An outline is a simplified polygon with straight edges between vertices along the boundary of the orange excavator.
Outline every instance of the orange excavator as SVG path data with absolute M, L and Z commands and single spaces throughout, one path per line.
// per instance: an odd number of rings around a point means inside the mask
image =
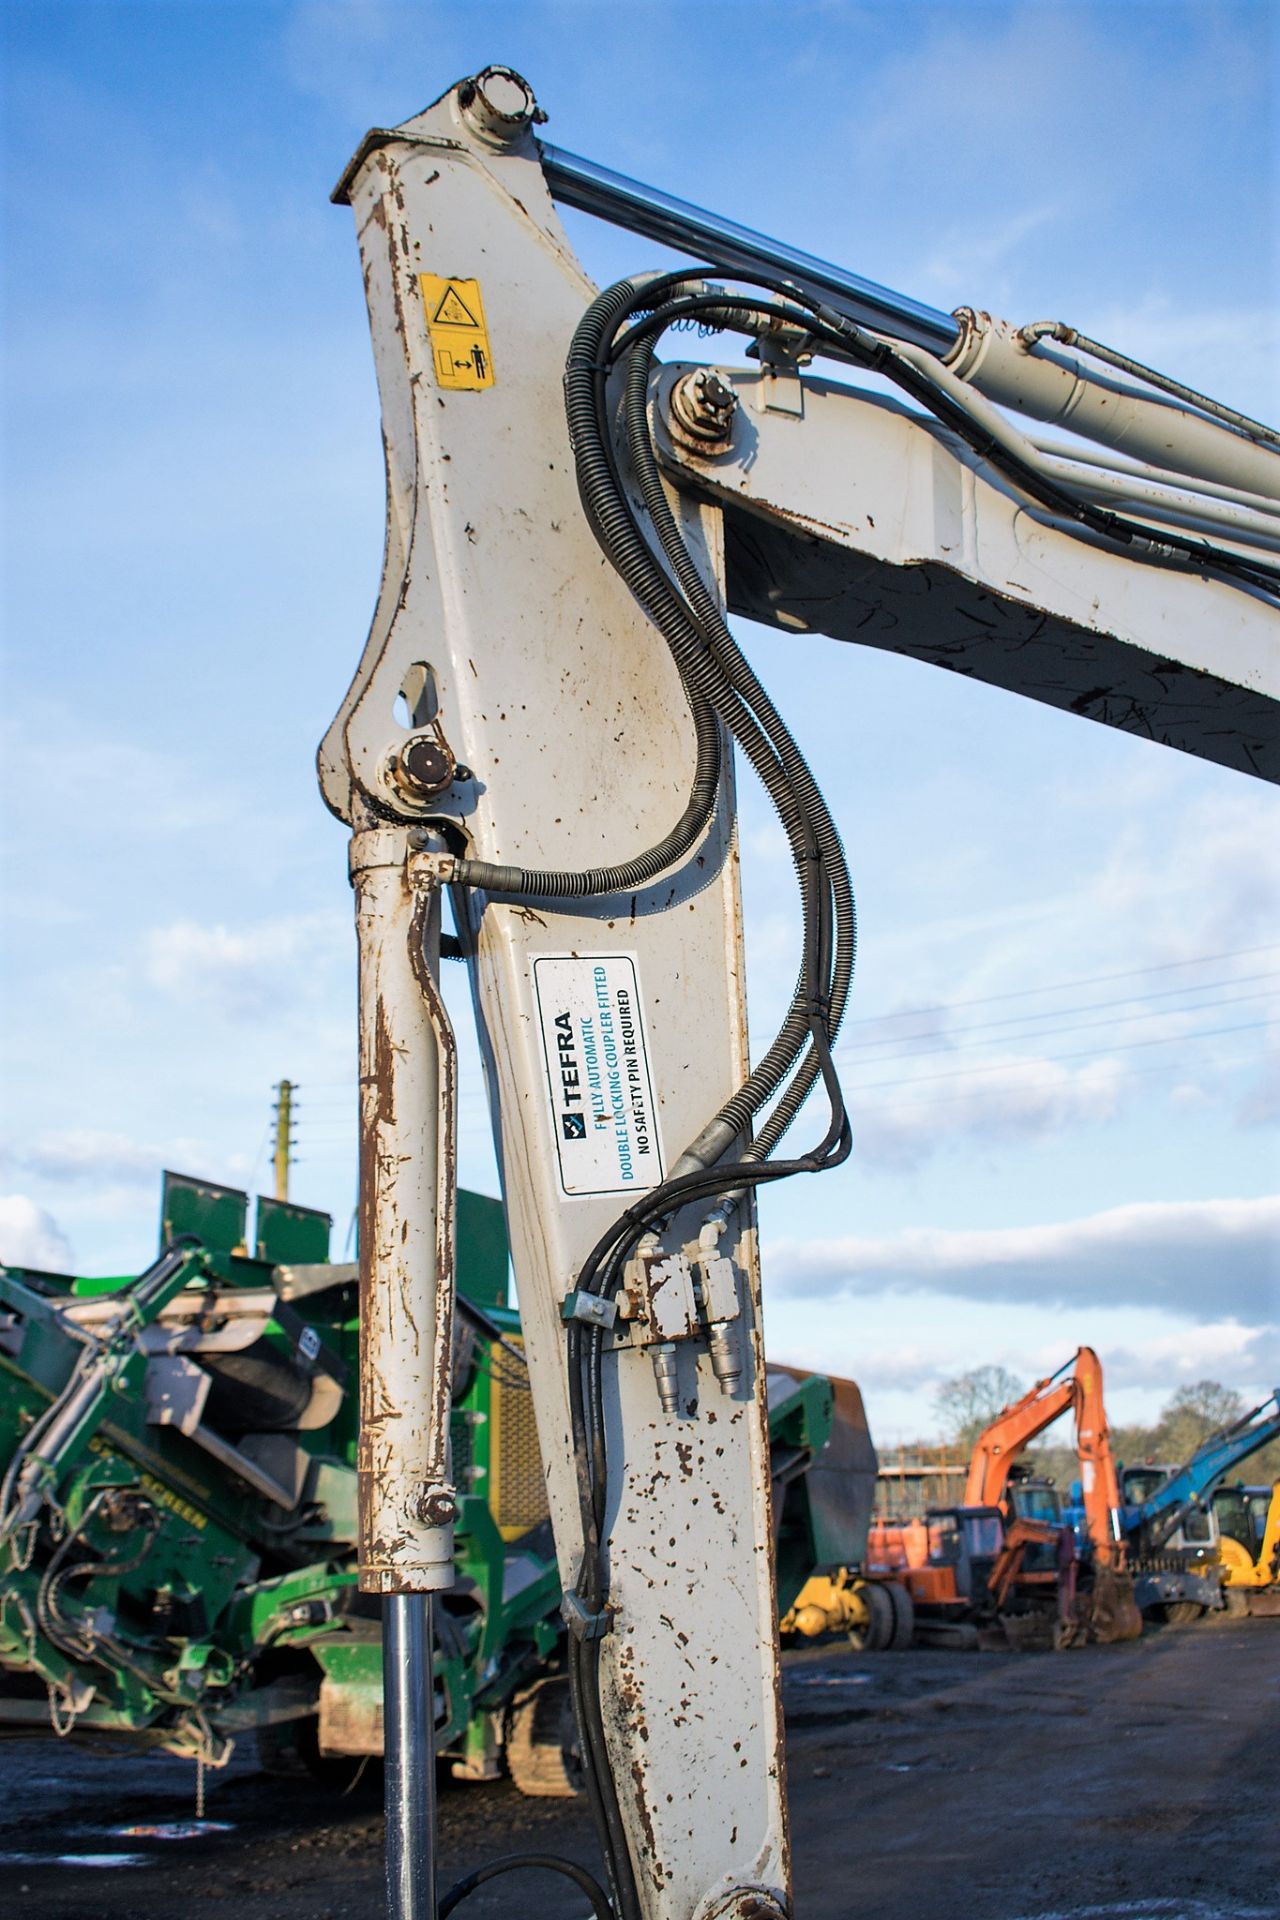
M 869 1543 L 869 1569 L 905 1583 L 919 1612 L 953 1620 L 1004 1611 L 1013 1595 L 1032 1602 L 1052 1589 L 1057 1602 L 1056 1643 L 1065 1647 L 1085 1638 L 1111 1641 L 1138 1637 L 1142 1623 L 1124 1567 L 1125 1550 L 1118 1525 L 1121 1494 L 1105 1416 L 1101 1365 L 1093 1349 L 1081 1346 L 1071 1360 L 1004 1409 L 985 1428 L 973 1446 L 962 1506 L 932 1510 L 923 1522 L 873 1527 Z M 1027 1445 L 1070 1408 L 1073 1413 L 1087 1523 L 1093 1549 L 1092 1578 L 1087 1594 L 1075 1591 L 1078 1568 L 1068 1530 L 1063 1527 L 1056 1491 L 1046 1483 L 1014 1472 Z
M 1093 1348 L 1081 1346 L 1070 1363 L 1037 1383 L 1017 1401 L 1003 1409 L 978 1438 L 973 1449 L 965 1489 L 965 1505 L 999 1507 L 1007 1522 L 1002 1559 L 1026 1553 L 1033 1546 L 1060 1545 L 1061 1520 L 1056 1492 L 1040 1481 L 1013 1478 L 1018 1459 L 1030 1442 L 1069 1409 L 1073 1413 L 1087 1528 L 1092 1546 L 1093 1579 L 1083 1602 L 1074 1596 L 1074 1568 L 1060 1584 L 1067 1588 L 1060 1637 L 1066 1643 L 1083 1636 L 1112 1640 L 1138 1637 L 1142 1623 L 1125 1570 L 1126 1551 L 1120 1524 L 1122 1496 L 1105 1413 L 1102 1366 Z M 1011 1574 L 998 1563 L 992 1577 L 993 1590 L 1003 1574 L 1011 1581 L 1036 1579 L 1015 1560 Z M 1059 1554 L 1059 1574 L 1067 1572 L 1066 1552 Z
M 1101 1363 L 1092 1347 L 1080 1346 L 1070 1362 L 1037 1383 L 1018 1400 L 1003 1408 L 976 1439 L 970 1461 L 964 1496 L 966 1506 L 998 1506 L 1007 1513 L 1010 1473 L 1025 1448 L 1068 1409 L 1072 1409 L 1089 1530 L 1099 1564 L 1113 1565 L 1120 1550 L 1118 1512 L 1122 1503 L 1116 1466 L 1111 1450 L 1103 1400 Z

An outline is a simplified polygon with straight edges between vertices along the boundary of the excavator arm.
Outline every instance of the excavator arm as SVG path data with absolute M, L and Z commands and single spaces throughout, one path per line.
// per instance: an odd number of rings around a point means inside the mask
M 1118 1471 L 1111 1448 L 1104 1404 L 1102 1367 L 1093 1349 L 1081 1346 L 1069 1364 L 1071 1370 L 1064 1380 L 1056 1373 L 1036 1383 L 1022 1398 L 1003 1409 L 979 1436 L 972 1451 L 965 1493 L 966 1505 L 1004 1507 L 1009 1473 L 1025 1447 L 1070 1408 L 1073 1412 L 1086 1517 L 1096 1560 L 1100 1567 L 1118 1566 L 1122 1556 L 1119 1525 L 1121 1498 Z
M 1096 1564 L 1101 1569 L 1118 1570 L 1124 1566 L 1125 1554 L 1121 1526 L 1121 1496 L 1118 1467 L 1111 1446 L 1103 1399 L 1102 1368 L 1092 1348 L 1082 1347 L 1077 1356 L 1075 1371 L 1076 1400 L 1075 1409 L 1076 1438 L 1086 1519 Z
M 979 1435 L 972 1450 L 964 1496 L 966 1506 L 1002 1507 L 1010 1471 L 1025 1448 L 1077 1401 L 1074 1375 L 1062 1381 L 1051 1375 L 1035 1384 L 1021 1399 L 1004 1408 Z
M 617 1920 L 780 1920 L 790 1907 L 755 1188 L 840 1163 L 850 1140 L 830 1053 L 853 971 L 853 903 L 836 830 L 800 752 L 732 640 L 727 612 L 901 651 L 1274 778 L 1275 627 L 1266 486 L 1278 464 L 1265 432 L 1169 395 L 1104 403 L 1057 351 L 931 311 L 537 144 L 540 110 L 520 77 L 494 67 L 399 127 L 369 134 L 338 187 L 359 233 L 383 415 L 388 519 L 382 582 L 366 650 L 319 756 L 325 800 L 350 829 L 360 971 L 361 1582 L 383 1596 L 390 1906 L 398 1920 L 432 1912 L 430 1596 L 450 1584 L 456 1494 L 447 1450 L 454 1180 L 454 1043 L 437 984 L 445 893 L 471 978 L 560 1566 L 576 1717 L 608 1887 L 555 1862 Z M 779 1035 L 755 1064 L 748 1060 L 733 768 L 736 753 L 758 774 L 788 835 L 796 868 L 797 984 Z M 594 291 L 560 228 L 552 192 L 737 276 L 724 286 L 701 267 Z M 980 395 L 983 382 L 1001 402 L 1101 432 L 1119 418 L 1122 451 L 1066 479 Z M 745 339 L 753 368 L 664 365 L 655 347 L 677 320 Z M 889 403 L 804 370 L 812 354 L 889 375 L 912 404 Z M 1173 484 L 1147 477 L 1152 449 L 1176 445 L 1185 464 Z
M 1169 1474 L 1138 1506 L 1126 1509 L 1125 1520 L 1130 1529 L 1140 1529 L 1146 1542 L 1154 1551 L 1176 1531 L 1192 1508 L 1205 1501 L 1226 1475 L 1280 1435 L 1280 1387 L 1264 1402 L 1205 1438 L 1182 1466 Z

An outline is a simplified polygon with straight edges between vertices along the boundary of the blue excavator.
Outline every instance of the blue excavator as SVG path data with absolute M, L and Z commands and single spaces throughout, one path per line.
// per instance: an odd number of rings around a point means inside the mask
M 1160 1613 L 1169 1624 L 1184 1624 L 1226 1605 L 1221 1538 L 1211 1496 L 1227 1475 L 1280 1434 L 1280 1391 L 1278 1387 L 1264 1402 L 1206 1437 L 1180 1467 L 1148 1462 L 1123 1468 L 1119 1479 L 1124 1500 L 1116 1518 L 1124 1536 L 1144 1612 Z M 1073 1487 L 1073 1505 L 1065 1511 L 1080 1535 L 1084 1512 Z

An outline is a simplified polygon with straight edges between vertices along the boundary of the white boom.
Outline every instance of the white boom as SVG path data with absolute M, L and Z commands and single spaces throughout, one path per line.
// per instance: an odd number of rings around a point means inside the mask
M 761 1122 L 706 1129 L 749 1076 L 728 695 L 715 683 L 711 745 L 695 725 L 702 655 L 679 656 L 600 549 L 614 539 L 606 508 L 584 511 L 563 394 L 566 357 L 595 294 L 569 248 L 548 189 L 670 239 L 693 211 L 537 146 L 532 92 L 505 69 L 488 69 L 397 129 L 370 134 L 340 184 L 359 231 L 383 414 L 389 496 L 383 582 L 364 658 L 319 756 L 326 802 L 351 827 L 361 991 L 362 1584 L 389 1597 L 388 1723 L 402 1728 L 392 1770 L 391 1908 L 408 1920 L 433 1911 L 429 1846 L 417 1800 L 427 1724 L 402 1710 L 431 1691 L 415 1660 L 426 1596 L 451 1584 L 453 1494 L 447 1452 L 453 1195 L 452 1040 L 436 987 L 440 889 L 450 885 L 474 992 L 561 1574 L 582 1737 L 618 1920 L 776 1920 L 791 1910 L 760 1297 L 748 1159 Z M 757 292 L 760 367 L 715 374 L 660 363 L 648 378 L 648 417 L 681 554 L 644 604 L 694 607 L 688 630 L 714 635 L 724 607 L 788 628 L 892 647 L 1242 768 L 1276 772 L 1277 622 L 1265 566 L 1280 464 L 1266 439 L 1158 392 L 1129 402 L 1131 446 L 1191 446 L 1181 467 L 1088 458 L 1079 498 L 1116 508 L 1115 474 L 1134 513 L 1159 527 L 1126 550 L 1098 513 L 1084 527 L 1018 482 L 1029 443 L 975 393 L 985 450 L 965 438 L 964 369 L 998 363 L 1003 401 L 1019 407 L 1017 344 L 985 349 L 956 321 L 903 301 L 896 370 L 942 394 L 943 423 L 801 372 L 807 354 L 894 340 L 894 297 L 808 260 L 786 278 L 817 296 L 811 331 L 784 285 Z M 831 885 L 805 926 L 813 961 L 799 1016 L 816 1072 L 838 1017 L 841 875 L 799 763 L 762 720 Z M 706 775 L 697 829 L 655 873 L 625 887 L 513 886 L 509 871 L 618 869 L 666 835 Z M 699 241 L 724 236 L 728 268 L 769 264 L 768 243 L 706 218 Z M 636 1207 L 610 1288 L 591 1284 L 593 1249 Z M 623 375 L 597 375 L 578 346 L 578 380 L 597 381 L 602 436 L 611 434 Z M 1024 412 L 1082 409 L 1037 363 Z M 1040 448 L 1032 464 L 1041 492 L 1080 476 Z M 1189 531 L 1227 555 L 1198 565 L 1176 542 Z M 699 1169 L 747 1152 L 747 1172 L 719 1179 Z M 813 1165 L 841 1157 L 838 1120 Z M 644 1197 L 660 1188 L 670 1202 L 643 1218 Z

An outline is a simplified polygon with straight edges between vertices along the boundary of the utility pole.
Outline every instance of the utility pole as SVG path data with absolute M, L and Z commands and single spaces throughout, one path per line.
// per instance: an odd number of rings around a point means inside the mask
M 290 1148 L 293 1143 L 292 1126 L 294 1083 L 283 1078 L 276 1088 L 274 1164 L 275 1198 L 283 1202 L 288 1200 L 288 1177 L 290 1161 Z

